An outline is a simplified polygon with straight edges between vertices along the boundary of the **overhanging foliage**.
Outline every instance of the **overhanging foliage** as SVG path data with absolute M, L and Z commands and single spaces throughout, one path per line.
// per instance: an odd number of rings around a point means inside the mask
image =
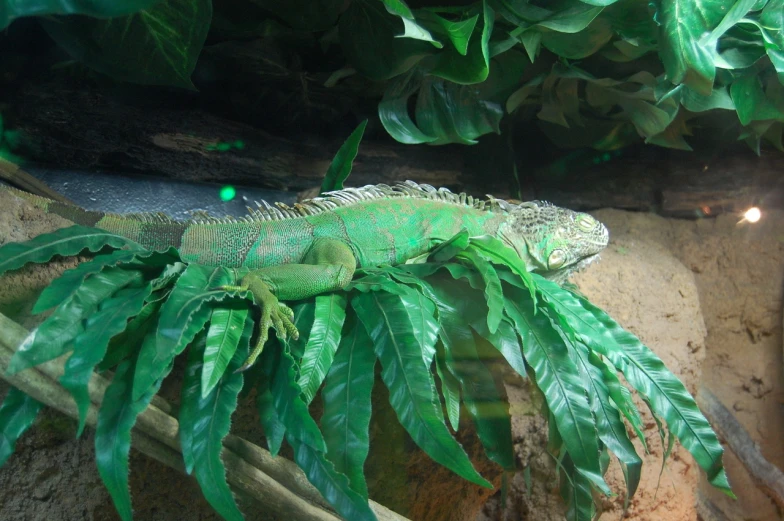
M 206 42 L 264 40 L 263 49 L 298 58 L 288 61 L 312 64 L 303 76 L 273 55 L 264 57 L 275 65 L 258 73 L 272 78 L 294 73 L 306 83 L 327 86 L 362 97 L 382 89 L 377 112 L 388 133 L 402 143 L 475 143 L 478 137 L 499 130 L 503 118 L 535 119 L 547 136 L 560 145 L 612 150 L 640 140 L 665 147 L 690 149 L 685 137 L 704 127 L 735 133 L 757 152 L 763 139 L 780 149 L 784 111 L 784 0 L 556 0 L 479 0 L 472 3 L 445 1 L 443 7 L 413 0 L 290 1 L 254 0 L 247 2 L 199 0 L 124 0 L 19 2 L 0 0 L 0 29 L 18 17 L 39 16 L 45 29 L 73 58 L 100 72 L 122 81 L 192 88 L 191 76 Z M 311 54 L 321 52 L 325 66 L 315 65 Z

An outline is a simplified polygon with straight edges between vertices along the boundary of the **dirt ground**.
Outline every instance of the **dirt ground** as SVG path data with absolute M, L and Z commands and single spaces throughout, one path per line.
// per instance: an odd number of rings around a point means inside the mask
M 784 286 L 784 213 L 767 213 L 759 224 L 738 223 L 734 215 L 698 221 L 669 220 L 653 215 L 607 210 L 595 213 L 611 230 L 611 243 L 601 261 L 575 277 L 582 291 L 654 350 L 694 393 L 700 385 L 706 385 L 732 410 L 772 463 L 784 469 L 784 363 L 782 359 L 782 294 Z M 55 413 L 46 413 L 35 428 L 20 440 L 17 451 L 0 471 L 0 520 L 118 520 L 95 469 L 90 432 L 74 441 L 74 422 Z M 626 520 L 715 520 L 699 513 L 709 501 L 731 520 L 767 521 L 784 519 L 771 500 L 752 485 L 750 479 L 732 454 L 724 455 L 729 477 L 739 500 L 730 500 L 710 489 L 686 451 L 677 447 L 659 480 L 662 451 L 652 418 L 646 417 L 646 440 L 652 453 L 645 458 L 640 488 L 631 502 Z M 545 453 L 547 426 L 530 405 L 527 388 L 517 383 L 508 387 L 514 417 L 513 424 L 517 455 L 522 465 L 530 465 L 530 495 L 522 472 L 513 478 L 506 503 L 502 508 L 498 495 L 489 500 L 478 519 L 562 520 L 562 510 L 550 458 Z M 193 482 L 141 455 L 131 458 L 131 484 L 136 520 L 217 520 Z M 0 312 L 17 317 L 29 327 L 34 324 L 26 318 L 32 301 L 51 275 L 50 268 L 38 267 L 4 278 L 0 290 Z M 0 192 L 0 243 L 21 239 L 55 228 L 59 223 Z M 624 487 L 619 468 L 612 468 L 609 482 L 619 496 L 604 500 L 602 519 L 619 519 L 622 514 Z M 267 519 L 262 512 L 247 519 Z M 5 394 L 5 385 L 0 382 L 0 396 Z

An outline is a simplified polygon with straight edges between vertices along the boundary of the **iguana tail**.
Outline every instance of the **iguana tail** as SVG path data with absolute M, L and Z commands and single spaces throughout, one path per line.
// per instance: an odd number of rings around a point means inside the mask
M 162 214 L 149 213 L 143 214 L 130 214 L 122 215 L 86 210 L 77 206 L 53 200 L 16 189 L 9 186 L 0 185 L 0 190 L 4 190 L 24 200 L 47 213 L 60 216 L 76 224 L 103 229 L 131 239 L 152 250 L 162 250 L 172 246 L 179 247 L 184 233 L 188 223 L 175 221 Z

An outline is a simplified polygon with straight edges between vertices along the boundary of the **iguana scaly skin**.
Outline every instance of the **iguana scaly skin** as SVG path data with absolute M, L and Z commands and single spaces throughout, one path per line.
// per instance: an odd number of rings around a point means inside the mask
M 223 288 L 249 290 L 262 309 L 259 339 L 243 367 L 250 367 L 260 353 L 272 326 L 282 338 L 299 335 L 292 322 L 293 312 L 279 301 L 297 300 L 344 287 L 351 281 L 356 268 L 390 264 L 401 264 L 426 252 L 465 229 L 471 236 L 492 235 L 514 249 L 529 269 L 559 282 L 565 281 L 569 274 L 593 260 L 608 243 L 608 230 L 591 216 L 537 201 L 518 204 L 492 198 L 482 200 L 410 181 L 396 186 L 376 185 L 331 192 L 291 207 L 278 203 L 273 207 L 265 203 L 241 219 L 200 217 L 187 221 L 175 221 L 161 214 L 136 214 L 120 215 L 89 211 L 11 189 L 15 193 L 48 212 L 59 215 L 78 224 L 100 228 L 127 237 L 154 251 L 176 246 L 184 260 L 210 266 L 245 267 L 252 270 L 237 286 Z

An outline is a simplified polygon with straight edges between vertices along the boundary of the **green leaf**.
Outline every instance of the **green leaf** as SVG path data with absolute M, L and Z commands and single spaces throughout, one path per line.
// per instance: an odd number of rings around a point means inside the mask
M 715 41 L 710 38 L 711 32 L 718 26 L 726 11 L 734 4 L 734 0 L 658 0 L 656 18 L 659 23 L 659 54 L 665 68 L 667 79 L 674 84 L 684 83 L 698 93 L 705 96 L 710 95 L 716 74 L 714 62 Z
M 294 450 L 295 461 L 316 488 L 344 519 L 355 521 L 376 521 L 376 517 L 366 499 L 352 489 L 346 476 L 336 471 L 331 463 L 327 460 L 323 451 L 318 451 L 308 444 L 287 433 L 287 439 Z
M 117 365 L 119 362 L 128 357 L 141 345 L 146 335 L 156 323 L 158 310 L 162 304 L 161 300 L 146 303 L 138 314 L 129 322 L 124 331 L 111 339 L 104 357 L 97 367 L 97 371 L 104 371 Z
M 479 14 L 475 14 L 467 18 L 454 22 L 438 15 L 430 11 L 422 11 L 418 14 L 422 20 L 434 22 L 435 26 L 434 32 L 444 36 L 449 39 L 458 53 L 464 57 L 467 53 L 470 40 L 476 25 L 479 18 Z
M 113 267 L 92 275 L 83 283 L 75 293 L 55 310 L 53 314 L 36 329 L 28 335 L 12 358 L 7 373 L 12 374 L 58 357 L 70 350 L 72 341 L 85 329 L 82 321 L 94 313 L 100 303 L 124 287 L 140 282 L 142 277 L 139 272 Z
M 130 14 L 149 7 L 158 0 L 129 0 L 119 2 L 115 0 L 46 0 L 32 2 L 28 1 L 0 0 L 0 30 L 5 29 L 14 19 L 29 16 L 64 15 L 85 15 L 97 18 L 111 18 Z
M 425 366 L 429 368 L 436 353 L 436 344 L 438 337 L 439 326 L 437 321 L 434 316 L 436 308 L 433 302 L 426 296 L 417 290 L 406 286 L 402 286 L 403 293 L 399 296 L 406 310 L 412 325 L 414 334 L 419 344 L 422 354 Z
M 235 372 L 247 356 L 247 348 L 251 328 L 244 328 L 244 320 L 239 332 L 247 331 L 242 348 L 237 350 L 224 377 L 205 395 L 202 390 L 203 370 L 206 365 L 204 361 L 207 357 L 204 334 L 191 348 L 188 357 L 181 395 L 181 404 L 179 414 L 179 434 L 187 473 L 193 472 L 205 497 L 213 508 L 227 521 L 240 521 L 244 519 L 235 502 L 231 491 L 226 480 L 225 468 L 221 459 L 222 441 L 230 430 L 231 416 L 237 406 L 237 397 L 243 385 L 243 374 Z
M 321 187 L 321 193 L 337 190 L 342 190 L 344 182 L 349 175 L 368 121 L 366 118 L 352 133 L 342 145 L 333 159 L 327 172 Z
M 609 494 L 609 488 L 604 481 L 598 460 L 599 444 L 597 428 L 585 394 L 584 384 L 567 346 L 546 315 L 534 312 L 533 300 L 520 288 L 508 287 L 507 312 L 515 323 L 522 338 L 523 352 L 527 363 L 534 371 L 537 385 L 542 392 L 552 413 L 566 449 L 579 471 L 602 491 Z
M 259 6 L 273 14 L 295 29 L 312 32 L 326 30 L 334 25 L 344 4 L 343 0 L 290 0 L 283 2 L 276 0 L 251 0 L 251 3 Z
M 324 403 L 324 410 L 321 422 L 327 449 L 328 458 L 334 465 L 336 471 L 345 474 L 348 478 L 352 489 L 367 500 L 368 493 L 364 473 L 364 465 L 369 449 L 369 428 L 371 413 L 371 393 L 374 381 L 376 359 L 370 340 L 363 326 L 355 319 L 348 324 L 348 330 L 342 338 L 332 366 L 327 376 L 322 395 Z
M 435 48 L 427 42 L 410 38 L 397 38 L 403 28 L 400 18 L 387 12 L 383 3 L 376 0 L 354 0 L 341 16 L 338 24 L 341 46 L 348 62 L 361 73 L 374 80 L 384 80 L 392 78 L 409 70 L 424 57 L 434 52 Z
M 482 82 L 487 79 L 490 69 L 490 58 L 489 43 L 493 30 L 495 14 L 487 0 L 482 0 L 480 13 L 482 21 L 482 32 L 479 38 L 475 37 L 469 41 L 466 52 L 461 54 L 457 48 L 446 48 L 434 58 L 434 63 L 428 72 L 432 74 L 458 84 L 474 84 Z
M 314 321 L 315 309 L 315 299 L 310 300 L 298 303 L 292 306 L 294 314 L 294 318 L 292 322 L 299 332 L 299 337 L 295 340 L 289 337 L 285 342 L 286 347 L 295 359 L 301 359 L 304 353 Z
M 236 352 L 241 340 L 249 312 L 247 304 L 243 302 L 236 306 L 230 306 L 222 305 L 212 310 L 209 327 L 206 339 L 206 347 L 204 351 L 203 367 L 201 369 L 201 386 L 202 398 L 206 398 L 222 378 Z
M 313 400 L 333 362 L 334 356 L 340 342 L 342 329 L 346 316 L 346 298 L 344 293 L 334 293 L 326 295 L 318 295 L 315 300 L 315 318 L 304 354 L 300 363 L 298 383 L 302 390 L 304 400 L 307 405 Z
M 142 248 L 137 243 L 119 235 L 102 230 L 75 225 L 51 233 L 43 234 L 23 243 L 9 243 L 0 247 L 0 274 L 10 270 L 15 270 L 30 262 L 43 263 L 50 261 L 55 255 L 68 256 L 76 255 L 85 250 L 94 252 L 108 246 L 115 249 L 126 247 L 137 250 Z
M 503 116 L 503 109 L 499 104 L 479 98 L 479 91 L 475 88 L 433 78 L 425 78 L 420 87 L 415 108 L 415 114 L 417 125 L 425 135 L 437 137 L 428 143 L 435 145 L 451 143 L 476 144 L 478 137 L 492 132 L 500 133 L 500 121 Z
M 560 57 L 573 60 L 582 59 L 595 54 L 610 41 L 614 34 L 610 23 L 606 18 L 598 17 L 583 29 L 578 32 L 570 33 L 562 31 L 552 31 L 544 30 L 541 34 L 541 45 Z
M 434 262 L 447 262 L 453 258 L 468 247 L 469 241 L 469 234 L 467 229 L 462 229 L 460 232 L 448 240 L 443 242 L 430 252 L 428 259 Z
M 769 0 L 767 4 L 761 13 L 759 18 L 765 49 L 778 75 L 779 82 L 784 85 L 784 0 Z
M 37 300 L 33 309 L 35 315 L 58 305 L 71 296 L 90 274 L 99 272 L 107 266 L 115 266 L 121 263 L 133 260 L 140 252 L 136 251 L 118 250 L 108 254 L 98 255 L 89 261 L 81 263 L 77 266 L 66 271 L 45 288 Z
M 535 284 L 533 279 L 521 257 L 512 249 L 499 240 L 489 235 L 474 237 L 470 238 L 470 246 L 476 250 L 482 256 L 494 263 L 508 267 L 520 280 L 524 286 L 528 288 L 535 304 L 536 303 L 535 288 Z
M 471 263 L 481 276 L 484 283 L 484 293 L 488 308 L 488 312 L 486 320 L 490 334 L 496 333 L 503 317 L 504 299 L 500 280 L 496 271 L 490 263 L 474 249 L 461 252 L 458 256 L 458 258 L 464 259 Z
M 560 475 L 560 493 L 567 507 L 565 518 L 569 521 L 588 521 L 595 519 L 596 511 L 591 486 L 591 481 L 580 473 L 576 471 L 575 466 L 570 457 L 569 454 L 565 454 L 559 465 Z
M 590 2 L 573 2 L 571 6 L 561 11 L 555 13 L 538 23 L 537 25 L 556 32 L 573 34 L 580 32 L 587 28 L 603 10 L 602 6 L 590 5 L 586 5 Z
M 179 276 L 169 297 L 163 304 L 160 311 L 160 316 L 155 332 L 147 336 L 141 347 L 134 382 L 134 399 L 141 397 L 153 383 L 159 379 L 162 372 L 171 362 L 175 356 L 181 353 L 208 321 L 211 310 L 205 303 L 209 301 L 223 300 L 229 297 L 229 293 L 214 288 L 235 283 L 235 279 L 226 268 L 210 268 L 196 264 L 189 264 L 183 273 Z
M 625 509 L 637 489 L 641 475 L 642 462 L 626 432 L 626 427 L 620 415 L 618 408 L 612 405 L 609 392 L 604 382 L 602 371 L 594 363 L 590 363 L 588 359 L 597 355 L 581 344 L 571 345 L 570 351 L 576 356 L 576 361 L 587 390 L 590 406 L 596 421 L 599 438 L 606 447 L 615 454 L 621 464 L 627 486 L 625 501 Z M 562 338 L 567 344 L 571 341 L 563 334 Z
M 387 12 L 393 15 L 399 16 L 404 26 L 404 33 L 395 36 L 398 38 L 410 38 L 429 42 L 439 49 L 444 46 L 438 40 L 434 39 L 429 31 L 424 27 L 415 21 L 415 16 L 403 0 L 381 0 L 385 5 Z
M 469 324 L 476 323 L 486 326 L 486 307 L 482 306 L 478 291 L 472 291 L 466 284 L 444 278 L 433 279 L 433 290 L 439 310 L 440 334 L 444 349 L 447 370 L 461 385 L 464 403 L 476 426 L 477 433 L 489 458 L 506 469 L 514 469 L 514 455 L 511 437 L 511 419 L 506 401 L 502 399 L 492 375 L 480 358 L 476 339 Z
M 11 386 L 0 408 L 0 467 L 2 467 L 15 450 L 15 445 L 19 438 L 31 427 L 43 405 L 25 393 Z
M 376 354 L 382 364 L 382 379 L 390 391 L 390 403 L 397 413 L 398 419 L 414 440 L 432 459 L 472 482 L 487 487 L 492 486 L 476 472 L 463 449 L 453 438 L 446 427 L 432 375 L 423 362 L 423 357 L 409 318 L 399 296 L 380 292 L 358 294 L 352 300 L 352 306 L 373 341 Z
M 280 419 L 275 409 L 273 396 L 270 390 L 268 379 L 264 379 L 264 381 L 258 384 L 257 399 L 256 403 L 267 444 L 269 452 L 273 457 L 278 455 L 286 430 L 285 426 Z
M 289 353 L 284 349 L 264 351 L 261 356 L 265 359 L 265 371 L 272 375 L 270 387 L 277 416 L 286 429 L 286 438 L 291 443 L 291 439 L 298 440 L 320 452 L 325 452 L 326 448 L 324 440 L 317 424 L 310 415 L 307 405 L 302 398 L 302 391 L 295 379 L 295 362 Z
M 82 433 L 91 401 L 88 390 L 88 384 L 95 367 L 104 357 L 111 338 L 125 330 L 129 318 L 135 316 L 142 310 L 145 300 L 151 293 L 151 284 L 147 284 L 140 288 L 130 288 L 118 291 L 115 295 L 101 302 L 96 313 L 89 316 L 84 322 L 84 330 L 75 337 L 73 343 L 73 352 L 65 364 L 64 372 L 59 381 L 64 388 L 70 391 L 77 405 L 79 414 L 78 437 Z
M 742 125 L 747 125 L 754 120 L 779 119 L 784 119 L 784 115 L 768 98 L 765 94 L 758 78 L 752 74 L 741 78 L 732 83 L 730 89 L 730 93 L 739 119 Z
M 96 70 L 117 80 L 149 85 L 163 85 L 194 89 L 190 79 L 208 32 L 212 15 L 212 0 L 166 0 L 152 3 L 149 7 L 134 14 L 103 20 L 79 16 L 40 20 L 48 34 L 75 59 Z
M 611 363 L 621 371 L 628 382 L 642 395 L 647 397 L 654 412 L 666 420 L 669 428 L 706 472 L 712 485 L 729 492 L 729 488 L 721 461 L 723 450 L 711 427 L 682 383 L 664 365 L 662 361 L 632 334 L 624 330 L 611 318 L 586 300 L 572 295 L 555 284 L 537 277 L 538 291 L 549 307 L 559 314 L 566 325 L 573 330 L 577 338 L 599 354 L 607 357 Z
M 441 383 L 441 389 L 445 404 L 448 419 L 453 430 L 457 431 L 459 427 L 460 409 L 460 384 L 447 367 L 443 345 L 439 344 L 440 348 L 437 353 L 436 360 L 436 370 Z
M 95 438 L 96 461 L 100 475 L 113 500 L 115 507 L 123 521 L 131 521 L 132 517 L 131 499 L 128 486 L 128 465 L 131 440 L 131 431 L 139 414 L 146 409 L 165 377 L 171 370 L 172 366 L 165 367 L 160 377 L 138 401 L 132 398 L 132 386 L 135 363 L 135 358 L 121 362 L 105 394 L 98 414 Z
M 408 73 L 393 79 L 388 85 L 378 106 L 378 114 L 382 124 L 393 139 L 405 144 L 411 144 L 430 143 L 436 141 L 437 137 L 428 135 L 419 129 L 409 115 L 408 106 L 410 97 L 418 91 L 422 77 L 421 71 L 413 70 Z

